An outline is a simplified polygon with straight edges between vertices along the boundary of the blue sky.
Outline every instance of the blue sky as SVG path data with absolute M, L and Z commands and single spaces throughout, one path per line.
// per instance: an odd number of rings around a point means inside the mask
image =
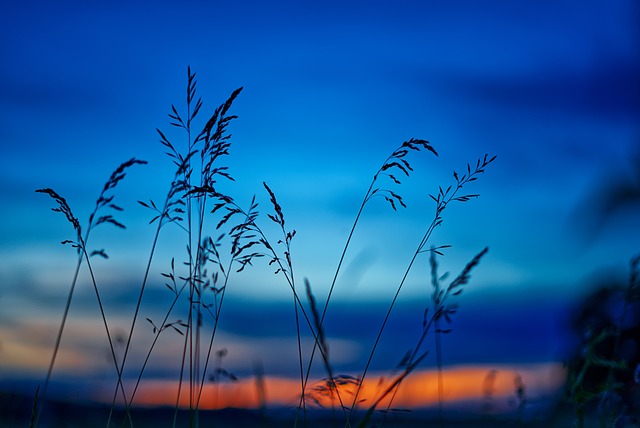
M 61 216 L 50 212 L 51 202 L 33 190 L 50 186 L 67 198 L 78 218 L 85 221 L 104 182 L 117 165 L 134 156 L 150 163 L 133 168 L 116 193 L 128 231 L 97 229 L 92 242 L 112 257 L 95 264 L 116 324 L 125 325 L 151 243 L 150 215 L 135 200 L 162 200 L 174 171 L 157 138 L 155 127 L 168 131 L 170 104 L 183 108 L 188 64 L 197 73 L 199 93 L 206 103 L 201 116 L 208 114 L 237 87 L 245 87 L 233 106 L 231 157 L 226 160 L 236 181 L 225 188 L 243 205 L 256 193 L 262 210 L 269 206 L 263 180 L 275 191 L 290 226 L 299 232 L 292 243 L 297 279 L 309 278 L 318 296 L 325 296 L 349 229 L 372 176 L 390 152 L 410 137 L 429 139 L 441 157 L 419 154 L 410 158 L 416 172 L 399 187 L 409 208 L 394 213 L 381 199 L 367 206 L 335 294 L 335 320 L 353 316 L 349 308 L 362 308 L 365 331 L 378 329 L 380 309 L 389 301 L 434 210 L 429 194 L 451 183 L 453 169 L 461 171 L 486 153 L 499 157 L 469 190 L 481 198 L 448 209 L 442 226 L 433 237 L 432 245 L 452 244 L 440 261 L 442 271 L 458 272 L 484 246 L 491 247 L 461 298 L 461 319 L 451 339 L 451 362 L 521 362 L 560 359 L 564 345 L 555 323 L 567 318 L 563 309 L 576 303 L 600 274 L 623 275 L 629 258 L 637 253 L 638 205 L 630 203 L 606 215 L 601 208 L 615 183 L 632 180 L 640 139 L 640 34 L 640 12 L 635 2 L 465 2 L 181 2 L 91 4 L 69 1 L 4 4 L 0 16 L 0 143 L 3 149 L 0 172 L 0 282 L 0 323 L 6 336 L 33 325 L 58 325 L 74 263 L 74 253 L 58 244 L 73 234 Z M 229 292 L 229 325 L 222 324 L 223 333 L 249 342 L 259 335 L 237 308 L 250 308 L 254 314 L 268 313 L 290 301 L 290 290 L 263 262 L 241 276 Z M 185 257 L 179 231 L 168 231 L 161 238 L 146 312 L 161 311 L 162 277 L 172 256 Z M 400 300 L 404 308 L 419 307 L 428 298 L 429 272 L 425 257 L 409 278 Z M 81 280 L 71 322 L 82 323 L 96 314 L 86 274 Z M 490 329 L 496 344 L 477 356 L 463 345 Z M 0 375 L 40 376 L 41 365 L 34 369 L 5 366 Z M 516 353 L 524 330 L 544 344 Z M 295 334 L 272 313 L 276 338 Z M 46 333 L 25 345 L 47 349 Z M 359 349 L 360 332 L 342 338 Z M 363 354 L 345 360 L 344 369 L 353 369 Z M 477 329 L 479 318 L 489 325 Z

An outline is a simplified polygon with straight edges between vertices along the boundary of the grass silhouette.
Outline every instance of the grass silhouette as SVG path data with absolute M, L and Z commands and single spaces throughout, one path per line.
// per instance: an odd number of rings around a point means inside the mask
M 197 94 L 196 75 L 188 67 L 185 112 L 171 105 L 170 126 L 182 132 L 183 143 L 178 144 L 168 132 L 157 130 L 160 142 L 176 168 L 165 198 L 160 205 L 150 199 L 137 201 L 152 213 L 150 221 L 155 230 L 121 359 L 117 358 L 107 315 L 101 302 L 100 288 L 91 266 L 91 256 L 107 257 L 105 250 L 90 251 L 87 246 L 90 231 L 103 223 L 125 229 L 111 214 L 99 215 L 106 210 L 116 213 L 123 209 L 113 203 L 113 190 L 120 183 L 129 167 L 146 162 L 132 159 L 119 166 L 104 186 L 84 232 L 66 200 L 52 189 L 38 189 L 56 202 L 55 211 L 64 214 L 76 233 L 75 239 L 62 242 L 72 245 L 78 253 L 78 260 L 43 388 L 35 400 L 31 426 L 39 426 L 41 410 L 52 375 L 80 269 L 84 263 L 90 273 L 118 381 L 114 385 L 110 412 L 105 422 L 107 426 L 136 426 L 132 409 L 150 359 L 162 334 L 173 331 L 181 342 L 179 377 L 172 426 L 186 426 L 178 419 L 182 394 L 188 395 L 188 427 L 200 426 L 200 408 L 207 381 L 236 377 L 221 366 L 227 351 L 213 351 L 226 294 L 236 275 L 262 259 L 291 289 L 298 352 L 299 398 L 294 425 L 308 425 L 307 406 L 319 403 L 318 396 L 325 395 L 338 405 L 344 427 L 366 427 L 376 412 L 387 414 L 396 410 L 391 405 L 399 388 L 427 357 L 426 338 L 431 333 L 435 338 L 441 407 L 443 383 L 440 335 L 451 332 L 447 325 L 458 309 L 455 299 L 469 282 L 471 273 L 488 251 L 484 247 L 446 287 L 447 275 L 439 275 L 436 257 L 443 256 L 448 245 L 433 246 L 430 242 L 434 231 L 443 224 L 445 211 L 451 203 L 465 203 L 479 196 L 475 193 L 466 193 L 466 188 L 479 178 L 496 158 L 485 155 L 474 164 L 467 164 L 465 173 L 453 172 L 453 184 L 437 188 L 431 198 L 435 204 L 432 220 L 417 240 L 417 246 L 397 287 L 361 372 L 356 376 L 335 373 L 330 358 L 330 345 L 325 326 L 326 315 L 346 256 L 358 225 L 370 201 L 381 197 L 393 211 L 407 206 L 397 188 L 413 171 L 409 158 L 424 153 L 439 155 L 429 141 L 413 138 L 404 142 L 389 155 L 375 173 L 361 203 L 343 248 L 326 297 L 320 301 L 314 296 L 309 279 L 304 278 L 304 291 L 301 295 L 294 269 L 292 250 L 296 230 L 289 227 L 275 193 L 265 182 L 264 186 L 270 205 L 264 222 L 276 224 L 280 234 L 275 240 L 268 236 L 254 195 L 245 209 L 232 196 L 221 191 L 220 180 L 234 181 L 223 159 L 230 154 L 231 138 L 228 128 L 236 116 L 229 113 L 242 88 L 237 89 L 197 128 L 204 106 Z M 411 352 L 402 357 L 395 373 L 380 387 L 376 398 L 364 407 L 360 394 L 371 364 L 408 276 L 417 261 L 426 256 L 431 267 L 433 292 L 430 306 L 425 309 L 422 332 Z M 186 253 L 171 260 L 169 269 L 162 273 L 169 291 L 167 311 L 160 319 L 147 318 L 141 327 L 140 315 L 160 234 L 169 225 L 183 232 Z M 123 377 L 132 347 L 136 346 L 136 330 L 150 327 L 153 338 L 131 391 L 126 389 Z M 312 364 L 318 354 L 327 377 L 315 386 L 310 386 Z M 306 353 L 301 341 L 308 334 L 314 339 L 311 351 Z M 174 319 L 178 308 L 186 308 L 187 319 Z M 115 410 L 118 402 L 124 403 L 124 416 Z M 390 400 L 386 409 L 378 408 L 385 399 Z M 264 375 L 261 368 L 258 383 Z

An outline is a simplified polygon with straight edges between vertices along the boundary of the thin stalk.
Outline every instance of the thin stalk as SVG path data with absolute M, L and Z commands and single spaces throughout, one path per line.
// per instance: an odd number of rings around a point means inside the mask
M 395 293 L 385 317 L 376 337 L 372 350 L 370 352 L 361 377 L 361 384 L 364 382 L 374 355 L 382 335 L 401 290 L 416 259 L 421 250 L 421 246 L 419 246 L 412 258 Z M 361 388 L 359 386 L 355 392 L 351 407 L 348 413 L 348 417 L 347 422 L 351 422 L 349 420 L 356 406 Z M 426 242 L 426 240 L 430 234 L 430 232 L 426 232 L 421 242 Z
M 181 363 L 181 368 L 179 378 L 178 389 L 176 399 L 176 403 L 174 411 L 173 428 L 177 427 L 176 426 L 179 407 L 179 402 L 182 389 L 182 384 L 184 373 L 185 364 L 187 349 L 187 340 L 185 340 L 182 352 Z M 188 321 L 187 329 L 190 330 L 191 326 L 190 322 Z M 189 336 L 186 333 L 185 336 Z
M 466 183 L 475 180 L 477 174 L 484 172 L 484 167 L 495 160 L 495 156 L 488 161 L 486 154 L 483 161 L 478 160 L 475 170 L 472 172 L 468 164 L 468 175 L 466 174 L 460 178 L 454 171 L 454 177 L 457 183 L 456 188 L 449 187 L 446 191 L 439 187 L 439 192 L 437 197 L 431 196 L 436 203 L 436 212 L 434 218 L 428 227 L 411 259 L 391 302 L 368 358 L 360 382 L 364 382 L 374 355 L 391 314 L 400 293 L 418 255 L 423 252 L 428 251 L 424 249 L 435 228 L 442 224 L 443 220 L 441 215 L 450 202 L 454 200 L 464 202 L 479 195 L 456 196 Z M 348 418 L 353 414 L 361 388 L 356 389 Z
M 163 330 L 163 328 L 166 324 L 173 309 L 186 285 L 186 281 L 181 288 L 177 293 L 168 310 L 162 322 L 161 327 L 157 331 L 155 335 L 154 339 L 146 356 L 135 384 L 130 399 L 126 406 L 130 407 L 134 399 L 143 375 L 153 350 Z
M 423 147 L 438 156 L 437 152 L 433 148 L 428 141 L 412 139 L 405 142 L 389 156 L 385 160 L 379 170 L 375 173 L 361 204 L 344 246 L 336 269 L 329 290 L 320 319 L 320 325 L 323 325 L 330 300 L 347 251 L 362 213 L 367 202 L 375 196 L 384 196 L 395 210 L 395 202 L 399 203 L 403 206 L 402 198 L 396 194 L 388 190 L 384 190 L 380 191 L 380 188 L 374 188 L 380 174 L 386 175 L 397 184 L 401 182 L 389 172 L 393 169 L 400 169 L 407 177 L 412 169 L 409 164 L 404 158 L 410 150 L 420 151 Z M 313 346 L 306 373 L 303 389 L 303 394 L 307 384 L 316 350 L 318 343 L 316 342 Z M 347 425 L 349 425 L 349 419 L 347 416 Z M 383 195 L 385 194 L 391 195 L 390 197 Z
M 107 427 L 109 426 L 115 406 L 118 393 L 118 389 L 122 389 L 123 398 L 125 403 L 128 403 L 124 392 L 122 378 L 135 327 L 137 320 L 147 282 L 159 235 L 162 225 L 162 220 L 159 220 L 157 228 L 154 237 L 141 286 L 128 336 L 123 355 L 118 372 L 118 378 L 116 388 L 113 395 L 111 407 L 108 418 Z M 125 419 L 130 419 L 130 404 L 126 404 Z
M 110 350 L 118 377 L 120 379 L 122 374 L 116 357 L 115 350 L 108 325 L 104 308 L 97 285 L 92 266 L 89 259 L 89 255 L 87 253 L 85 248 L 82 252 L 83 252 L 90 275 L 101 315 L 108 341 Z M 126 403 L 126 395 L 125 391 L 121 382 L 119 382 L 121 392 Z M 131 421 L 131 428 L 133 425 Z
M 272 247 L 269 245 L 269 250 L 271 251 L 279 266 L 281 271 L 285 272 L 284 275 L 288 282 L 293 294 L 294 300 L 297 304 L 299 310 L 307 324 L 314 340 L 314 348 L 316 348 L 319 343 L 319 338 L 313 327 L 313 325 L 300 299 L 293 282 L 289 278 L 284 270 L 280 260 L 275 253 Z M 320 353 L 331 382 L 333 382 L 333 374 L 329 365 L 328 356 L 323 351 L 320 346 Z M 341 398 L 339 390 L 336 389 L 336 393 L 342 409 L 344 414 L 345 411 L 345 407 Z M 260 229 L 256 225 L 256 229 L 266 242 L 266 238 Z M 305 378 L 305 386 L 304 384 L 302 394 L 304 394 L 305 388 L 304 390 L 309 374 L 308 371 Z
M 38 404 L 38 396 L 40 387 L 39 384 L 35 391 L 34 402 L 32 408 L 30 420 L 29 428 L 34 428 L 36 421 L 36 416 Z
M 193 411 L 194 365 L 194 357 L 193 318 L 193 306 L 195 291 L 195 284 L 193 280 L 194 272 L 192 249 L 192 222 L 191 217 L 192 213 L 191 198 L 187 196 L 186 207 L 187 217 L 188 223 L 187 227 L 188 241 L 188 269 L 189 273 L 188 277 L 189 291 L 189 304 L 188 323 L 189 327 L 185 336 L 185 341 L 188 342 L 189 356 L 189 418 L 190 422 L 189 426 L 193 427 L 194 418 Z M 188 188 L 190 186 L 190 177 L 187 183 Z
M 73 226 L 76 233 L 76 242 L 65 240 L 61 244 L 71 244 L 78 252 L 78 260 L 65 306 L 61 323 L 57 334 L 53 352 L 47 372 L 40 405 L 35 418 L 34 426 L 38 426 L 52 374 L 64 329 L 83 260 L 87 256 L 86 249 L 91 230 L 101 223 L 110 223 L 119 227 L 124 228 L 122 224 L 118 222 L 110 215 L 102 216 L 93 223 L 99 210 L 107 205 L 116 210 L 123 210 L 112 203 L 114 196 L 104 196 L 108 190 L 115 188 L 120 181 L 125 177 L 125 170 L 135 164 L 142 164 L 147 163 L 133 158 L 121 164 L 111 175 L 109 179 L 105 184 L 93 211 L 90 215 L 84 239 L 79 221 L 73 214 L 71 209 L 66 200 L 50 188 L 39 189 L 35 192 L 47 194 L 57 202 L 58 206 L 51 210 L 62 213 Z M 111 350 L 114 352 L 112 343 L 109 336 Z M 103 313 L 107 334 L 109 333 Z M 97 293 L 99 303 L 102 311 L 101 302 Z M 104 252 L 98 252 L 104 256 Z M 94 278 L 94 285 L 97 289 Z
M 193 426 L 193 382 L 194 378 L 193 367 L 193 313 L 194 291 L 193 272 L 192 257 L 190 245 L 191 241 L 191 228 L 189 219 L 189 224 L 187 228 L 189 238 L 188 255 L 188 262 L 189 272 L 187 282 L 189 289 L 189 305 L 187 325 L 187 331 L 185 335 L 181 368 L 178 393 L 176 399 L 176 403 L 175 414 L 177 415 L 186 360 L 188 351 L 189 368 L 188 366 L 189 376 L 189 426 Z M 187 212 L 190 213 L 190 203 L 188 199 L 187 204 Z M 190 219 L 190 214 L 187 215 Z
M 265 182 L 263 184 L 270 197 L 270 201 L 275 211 L 275 215 L 269 215 L 269 218 L 280 226 L 283 238 L 279 242 L 285 245 L 284 257 L 286 261 L 286 270 L 282 265 L 279 258 L 274 254 L 275 259 L 271 260 L 277 260 L 281 270 L 289 283 L 291 288 L 294 293 L 293 299 L 297 341 L 298 351 L 298 358 L 300 377 L 301 397 L 300 395 L 301 404 L 298 408 L 294 425 L 297 426 L 300 407 L 302 407 L 303 415 L 303 425 L 306 426 L 307 415 L 306 412 L 305 387 L 304 368 L 302 349 L 302 343 L 299 312 L 299 307 L 295 297 L 296 286 L 291 253 L 291 242 L 296 234 L 295 230 L 288 232 L 285 228 L 285 220 L 282 208 L 279 204 L 274 193 Z M 318 336 L 322 335 L 321 327 L 321 323 L 317 323 Z M 312 311 L 316 316 L 316 307 L 312 306 Z M 269 244 L 268 246 L 273 252 L 273 247 Z M 329 367 L 328 360 L 325 364 Z
M 392 391 L 396 390 L 402 381 L 409 376 L 427 355 L 429 353 L 425 352 L 414 361 L 406 366 L 402 373 L 398 375 L 373 403 L 369 408 L 363 418 L 357 426 L 357 428 L 365 428 L 367 425 L 373 413 L 377 407 Z
M 123 210 L 113 203 L 114 196 L 107 196 L 107 192 L 115 188 L 126 175 L 126 169 L 136 164 L 144 164 L 148 162 L 132 158 L 118 166 L 112 173 L 109 179 L 105 184 L 96 202 L 95 207 L 89 218 L 87 228 L 83 239 L 79 221 L 73 214 L 66 200 L 50 188 L 39 189 L 35 192 L 47 194 L 58 203 L 58 207 L 51 210 L 62 213 L 73 226 L 76 233 L 76 242 L 65 240 L 61 244 L 71 244 L 78 252 L 78 260 L 72 282 L 63 313 L 63 317 L 58 332 L 51 361 L 48 369 L 41 401 L 44 401 L 59 348 L 78 277 L 80 268 L 85 257 L 89 266 L 94 287 L 100 308 L 117 372 L 117 362 L 106 319 L 94 276 L 88 259 L 87 246 L 90 233 L 92 229 L 102 223 L 108 223 L 124 229 L 124 225 L 120 223 L 111 215 L 105 215 L 96 219 L 96 215 L 101 208 L 109 207 L 117 211 Z M 42 409 L 41 405 L 35 419 L 34 426 L 38 425 Z M 93 253 L 106 257 L 105 253 L 101 250 Z
M 488 247 L 486 247 L 473 258 L 464 268 L 461 272 L 450 284 L 445 290 L 441 289 L 440 285 L 440 281 L 443 277 L 438 277 L 435 255 L 440 254 L 437 248 L 431 247 L 430 262 L 434 292 L 432 296 L 433 308 L 433 313 L 427 322 L 426 314 L 429 312 L 425 311 L 425 318 L 423 322 L 423 332 L 412 353 L 407 355 L 402 361 L 400 365 L 409 366 L 415 365 L 416 359 L 422 359 L 429 351 L 417 356 L 427 335 L 433 326 L 437 332 L 436 339 L 438 339 L 443 332 L 439 326 L 439 321 L 443 316 L 447 322 L 450 322 L 450 316 L 457 311 L 457 305 L 450 305 L 444 304 L 450 296 L 457 296 L 461 294 L 463 290 L 461 287 L 467 284 L 470 278 L 469 274 L 475 268 L 482 258 L 488 251 Z M 389 411 L 401 384 L 402 380 L 396 383 L 396 384 L 385 414 L 385 419 Z M 439 380 L 439 391 L 441 394 L 443 382 Z M 444 422 L 440 421 L 440 426 Z
M 369 187 L 361 204 L 344 246 L 336 269 L 330 287 L 323 309 L 321 317 L 321 324 L 324 321 L 331 297 L 339 274 L 347 251 L 356 228 L 362 213 L 367 202 L 370 198 L 373 187 L 376 181 L 377 173 Z
M 205 219 L 205 213 L 207 201 L 207 195 L 205 192 L 198 200 L 198 222 L 197 241 L 198 243 L 196 255 L 196 270 L 198 273 L 198 279 L 203 278 L 202 270 L 203 266 L 201 266 L 202 254 L 205 250 L 201 244 Z M 203 389 L 205 384 L 205 379 L 210 356 L 217 328 L 222 302 L 228 279 L 226 275 L 225 284 L 221 298 L 220 307 L 217 308 L 214 326 L 211 336 L 204 367 L 202 373 L 202 377 L 198 389 L 195 407 L 195 411 L 198 412 Z M 196 367 L 199 368 L 200 348 L 200 330 L 202 317 L 201 306 L 201 302 L 203 298 L 200 282 L 198 282 L 199 291 L 198 308 L 197 315 L 198 319 L 196 336 L 198 361 Z M 203 173 L 205 169 L 204 160 L 204 152 L 201 157 L 201 162 L 200 169 L 201 173 L 200 178 L 200 187 L 206 186 L 206 178 Z M 190 120 L 187 124 L 189 131 L 189 139 L 191 138 L 190 129 Z M 191 117 L 190 112 L 190 103 L 188 103 L 188 117 Z M 232 262 L 230 262 L 228 272 L 230 272 Z M 196 380 L 200 377 L 196 372 Z
M 301 393 L 301 397 L 303 412 L 303 426 L 307 427 L 306 426 L 306 414 L 305 385 L 305 379 L 303 367 L 303 358 L 302 351 L 301 334 L 300 325 L 298 304 L 294 296 L 291 297 L 293 298 L 295 317 L 298 352 L 299 365 L 300 377 Z M 296 415 L 296 419 L 294 423 L 294 428 L 297 426 L 298 419 Z
M 42 393 L 39 399 L 41 403 L 38 407 L 35 419 L 34 427 L 38 426 L 45 400 L 57 355 L 60 345 L 62 336 L 69 311 L 81 265 L 83 261 L 83 255 L 80 253 L 76 267 L 68 296 L 66 302 L 61 323 L 59 327 L 54 346 L 54 350 L 48 368 Z
M 229 274 L 231 271 L 232 264 L 234 260 L 231 260 L 228 266 L 227 274 L 225 274 L 225 279 L 222 290 L 219 303 L 216 308 L 216 312 L 214 318 L 214 325 L 212 330 L 211 337 L 209 343 L 201 380 L 200 381 L 200 386 L 197 394 L 196 407 L 198 409 L 201 399 L 206 379 L 206 374 L 208 367 L 216 333 L 217 333 L 217 329 L 224 299 L 226 292 L 226 288 L 228 284 Z
M 178 410 L 184 371 L 184 365 L 186 361 L 186 351 L 188 347 L 189 361 L 189 426 L 194 427 L 193 401 L 194 397 L 194 347 L 193 324 L 193 309 L 195 290 L 195 286 L 194 277 L 196 270 L 193 263 L 193 258 L 192 247 L 193 243 L 192 216 L 192 199 L 190 195 L 185 195 L 186 199 L 187 234 L 188 270 L 188 276 L 187 280 L 189 287 L 189 307 L 187 325 L 187 330 L 185 337 L 178 390 L 174 415 L 174 426 L 175 426 Z M 182 126 L 187 133 L 187 153 L 192 153 L 193 145 L 191 135 L 191 101 L 190 94 L 191 74 L 189 68 L 188 73 L 189 83 L 187 89 L 187 124 Z M 184 173 L 184 177 L 187 189 L 191 189 L 191 161 L 189 157 Z M 199 326 L 195 327 L 199 330 Z
M 122 376 L 131 344 L 144 293 L 149 277 L 151 265 L 154 258 L 161 229 L 166 224 L 176 221 L 179 218 L 171 216 L 171 212 L 177 212 L 175 206 L 179 204 L 173 199 L 175 195 L 184 188 L 184 184 L 178 181 L 186 169 L 187 162 L 193 153 L 191 153 L 185 158 L 180 158 L 180 163 L 176 162 L 178 166 L 174 180 L 171 184 L 163 205 L 162 210 L 157 209 L 156 205 L 151 200 L 149 204 L 141 201 L 137 201 L 146 208 L 152 209 L 159 214 L 151 220 L 151 224 L 156 220 L 158 223 L 151 247 L 139 293 L 124 353 L 122 362 L 120 366 L 120 375 L 118 379 L 118 384 L 122 385 Z M 116 386 L 109 416 L 110 421 L 114 410 L 115 404 L 117 398 L 118 386 Z M 130 417 L 130 408 L 132 400 L 127 401 L 125 398 L 126 407 L 125 420 Z M 162 133 L 158 131 L 162 137 L 162 141 L 171 147 Z
M 344 246 L 336 269 L 330 287 L 327 297 L 325 301 L 320 319 L 320 324 L 323 325 L 333 291 L 348 249 L 361 215 L 368 200 L 376 180 L 377 174 L 375 175 L 369 187 L 361 204 Z M 302 406 L 306 416 L 306 409 L 304 399 L 309 378 L 318 343 L 316 339 L 313 345 L 311 353 L 302 385 L 302 390 L 295 421 L 297 425 L 300 409 Z M 340 402 L 341 401 L 339 392 L 336 387 L 336 392 Z M 341 404 L 343 411 L 344 413 L 344 406 Z
M 253 232 L 257 232 L 260 237 L 259 240 L 270 253 L 272 259 L 272 263 L 276 263 L 278 267 L 276 273 L 281 272 L 284 276 L 293 294 L 296 315 L 301 312 L 307 324 L 314 339 L 314 345 L 318 346 L 319 334 L 315 332 L 311 322 L 296 290 L 290 251 L 290 242 L 296 232 L 286 232 L 284 225 L 284 217 L 282 213 L 281 208 L 277 202 L 274 194 L 267 185 L 263 183 L 271 198 L 272 203 L 276 212 L 276 216 L 269 215 L 272 220 L 280 225 L 284 236 L 284 242 L 286 246 L 285 257 L 287 266 L 283 265 L 282 258 L 278 256 L 273 247 L 262 230 L 249 215 L 230 199 L 227 202 L 231 203 L 238 212 L 242 212 L 249 220 Z M 334 383 L 334 378 L 327 356 L 321 349 L 321 353 L 325 367 L 332 383 Z M 298 412 L 294 423 L 297 427 L 299 412 L 301 407 L 306 410 L 306 403 L 301 403 L 298 407 Z M 345 409 L 342 399 L 338 390 L 336 390 L 337 395 L 344 413 Z M 301 384 L 301 401 L 305 396 L 305 384 Z M 302 360 L 301 343 L 299 345 L 299 360 Z M 300 341 L 300 334 L 299 323 L 297 323 L 298 340 Z M 320 322 L 317 326 L 321 327 Z
M 284 265 L 281 257 L 279 257 L 263 231 L 255 221 L 255 215 L 248 213 L 235 203 L 232 198 L 219 194 L 212 188 L 203 188 L 202 191 L 212 193 L 221 199 L 225 203 L 216 205 L 214 211 L 220 208 L 226 204 L 232 208 L 227 208 L 230 212 L 221 223 L 226 222 L 232 213 L 241 213 L 246 219 L 243 227 L 250 233 L 257 233 L 258 237 L 257 241 L 250 244 L 256 243 L 260 243 L 268 250 L 269 254 L 262 254 L 254 253 L 251 257 L 258 255 L 268 255 L 272 259 L 271 263 L 276 263 L 278 267 L 275 273 L 282 273 L 292 291 L 294 299 L 294 304 L 298 311 L 298 321 L 300 312 L 306 321 L 313 336 L 315 341 L 319 340 L 313 329 L 312 325 L 296 290 L 294 279 L 292 275 L 293 269 L 291 261 L 289 241 L 293 238 L 295 231 L 291 233 L 287 233 L 282 223 L 283 219 L 281 209 L 275 200 L 275 196 L 265 183 L 265 187 L 271 196 L 276 212 L 277 217 L 269 215 L 273 221 L 280 224 L 284 235 L 284 241 L 286 245 L 285 257 L 287 262 L 287 266 Z M 299 353 L 299 359 L 301 359 L 301 344 L 300 342 Z M 252 202 L 252 210 L 254 206 Z M 299 333 L 299 326 L 297 330 Z
M 63 316 L 57 334 L 51 359 L 49 365 L 42 394 L 39 400 L 40 403 L 35 410 L 36 404 L 34 406 L 35 418 L 32 418 L 34 427 L 38 426 L 41 415 L 43 409 L 55 362 L 60 345 L 62 336 L 66 322 L 83 259 L 82 249 L 84 248 L 89 236 L 93 215 L 98 208 L 98 205 L 90 217 L 89 226 L 83 239 L 80 225 L 78 220 L 73 214 L 66 200 L 52 189 L 48 188 L 44 188 L 36 190 L 37 193 L 43 193 L 48 195 L 58 203 L 58 207 L 51 209 L 55 212 L 61 212 L 73 226 L 76 233 L 77 242 L 67 240 L 63 241 L 63 244 L 71 243 L 78 251 L 78 259 L 63 313 Z
M 442 365 L 441 333 L 440 326 L 439 306 L 445 303 L 441 301 L 440 292 L 441 294 L 440 279 L 437 270 L 437 264 L 435 254 L 435 249 L 432 248 L 430 258 L 432 285 L 434 290 L 432 296 L 432 309 L 433 313 L 435 336 L 434 334 L 436 354 L 436 361 L 438 377 L 438 416 L 440 428 L 443 426 L 443 391 L 444 387 Z
M 438 414 L 439 424 L 441 428 L 444 422 L 443 415 L 443 409 L 444 383 L 443 379 L 442 358 L 441 335 L 439 328 L 439 321 L 436 319 L 434 323 L 435 333 L 435 340 L 436 360 L 438 379 Z

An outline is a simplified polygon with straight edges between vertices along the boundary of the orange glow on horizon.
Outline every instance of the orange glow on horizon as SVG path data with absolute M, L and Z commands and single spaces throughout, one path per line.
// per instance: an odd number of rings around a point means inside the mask
M 564 383 L 567 375 L 561 364 L 553 363 L 523 366 L 460 366 L 448 368 L 443 372 L 444 386 L 444 401 L 449 403 L 467 401 L 480 401 L 487 398 L 488 391 L 493 400 L 516 397 L 514 380 L 518 375 L 522 380 L 529 398 L 556 392 Z M 207 410 L 233 407 L 238 408 L 258 408 L 263 404 L 267 406 L 297 406 L 300 393 L 300 382 L 290 378 L 265 376 L 264 381 L 265 402 L 261 404 L 255 378 L 250 378 L 231 383 L 206 384 L 199 405 L 200 409 Z M 393 401 L 393 406 L 412 409 L 438 405 L 438 387 L 437 372 L 433 370 L 422 370 L 413 373 L 403 381 Z M 178 387 L 177 382 L 170 381 L 150 380 L 142 383 L 135 399 L 135 404 L 141 406 L 175 406 Z M 362 407 L 368 407 L 378 398 L 380 393 L 391 383 L 393 377 L 385 377 L 381 383 L 381 375 L 371 374 L 362 387 L 358 397 Z M 350 406 L 353 399 L 354 385 L 339 386 L 344 405 Z M 313 396 L 324 406 L 338 405 L 337 398 L 331 397 L 326 390 L 324 394 L 317 393 Z M 188 384 L 183 384 L 179 406 L 188 408 L 190 404 Z M 307 396 L 322 382 L 316 382 L 307 388 Z M 380 402 L 380 408 L 389 404 L 390 395 Z M 492 378 L 488 373 L 496 373 Z M 315 403 L 309 399 L 308 404 Z M 487 380 L 491 377 L 490 386 Z

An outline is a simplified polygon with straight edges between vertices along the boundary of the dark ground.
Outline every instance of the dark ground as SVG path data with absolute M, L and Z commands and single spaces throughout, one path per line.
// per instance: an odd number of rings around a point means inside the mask
M 419 411 L 390 414 L 384 422 L 385 427 L 413 428 L 417 427 L 455 428 L 523 427 L 538 428 L 572 427 L 573 415 L 569 409 L 561 409 L 554 412 L 551 417 L 523 422 L 509 416 L 466 416 L 459 414 L 449 414 L 442 425 L 434 411 Z M 236 428 L 252 427 L 259 428 L 294 427 L 295 411 L 291 409 L 273 410 L 262 412 L 256 410 L 226 409 L 219 411 L 201 411 L 199 417 L 199 427 Z M 47 401 L 39 424 L 40 428 L 104 427 L 108 418 L 109 407 L 97 404 L 84 404 Z M 29 427 L 33 403 L 30 397 L 7 393 L 0 393 L 0 428 Z M 131 412 L 135 428 L 148 428 L 171 427 L 173 423 L 174 411 L 169 408 L 136 408 Z M 317 428 L 322 427 L 337 428 L 344 427 L 344 420 L 340 418 L 334 419 L 329 411 L 310 411 L 306 425 L 299 422 L 297 427 Z M 177 426 L 184 427 L 189 425 L 189 416 L 187 411 L 180 411 Z M 124 414 L 123 409 L 118 409 L 114 415 L 112 426 L 117 427 L 121 426 Z M 376 415 L 376 419 L 369 423 L 368 427 L 380 427 L 381 415 Z

